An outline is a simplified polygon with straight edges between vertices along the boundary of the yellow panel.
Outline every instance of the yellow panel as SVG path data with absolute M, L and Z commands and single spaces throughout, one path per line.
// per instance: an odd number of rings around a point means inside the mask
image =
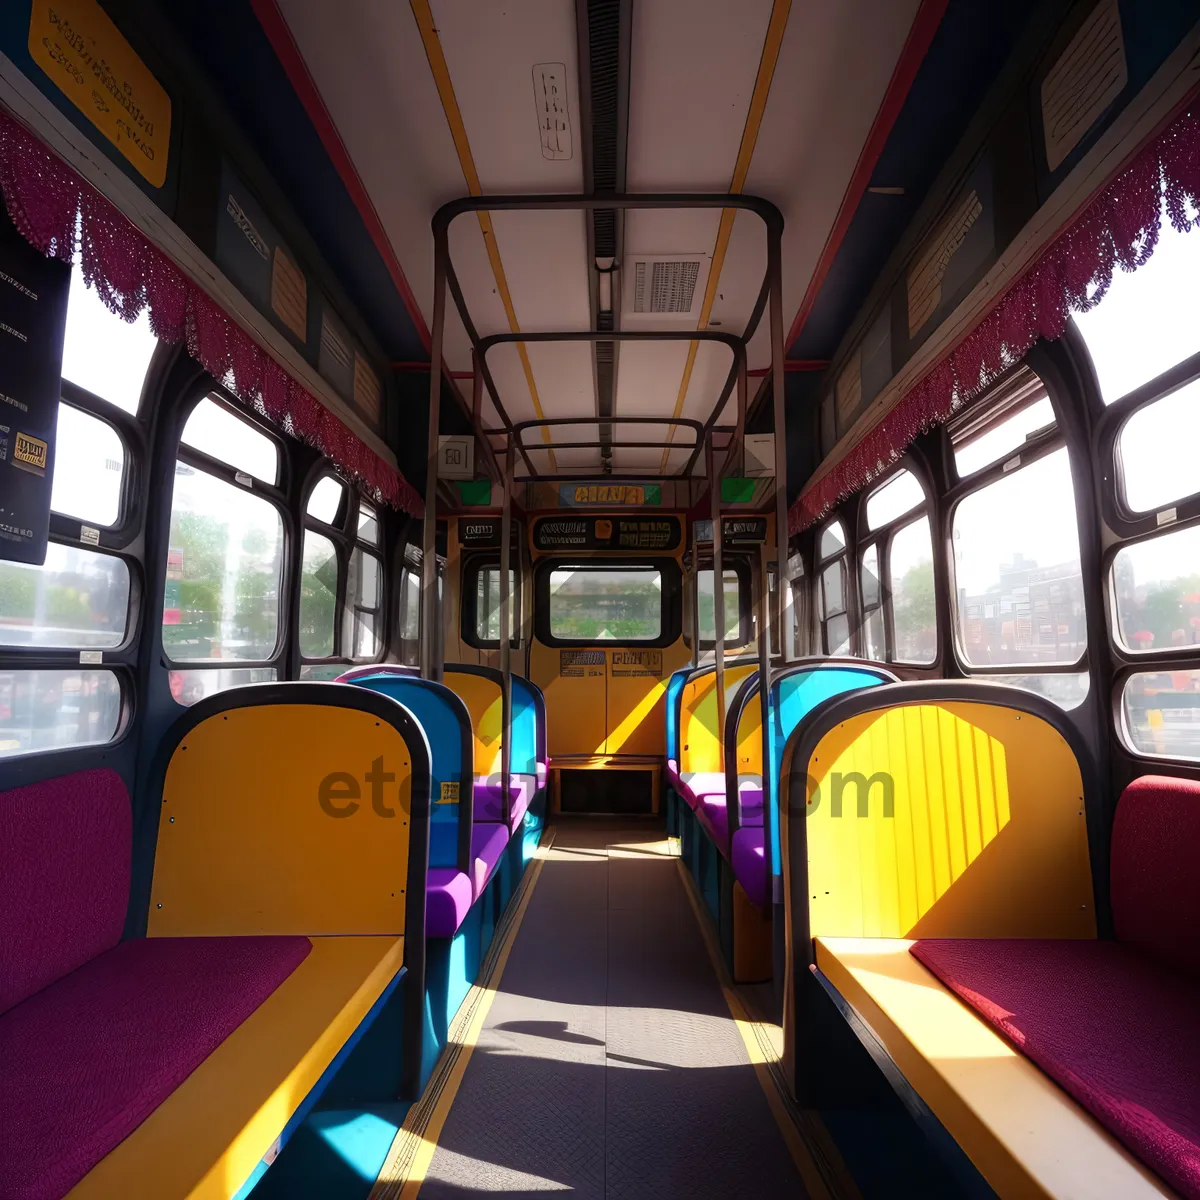
M 532 644 L 530 658 L 530 677 L 545 693 L 547 716 L 547 750 L 551 759 L 571 755 L 592 755 L 603 751 L 606 741 L 607 664 L 604 650 L 594 651 L 592 662 L 580 656 L 580 651 L 547 646 L 535 639 Z M 564 655 L 568 657 L 570 675 L 562 674 Z
M 745 705 L 740 716 L 737 731 L 737 771 L 739 776 L 750 775 L 761 775 L 763 758 L 760 696 L 757 692 Z
M 400 733 L 368 712 L 326 705 L 280 704 L 235 708 L 206 719 L 187 734 L 172 756 L 164 785 L 148 927 L 149 936 L 252 934 L 401 934 L 404 929 L 411 795 L 410 753 Z
M 682 691 L 680 707 L 680 773 L 695 773 L 717 772 L 723 769 L 721 749 L 722 730 L 719 726 L 715 670 L 688 681 Z M 726 666 L 724 671 L 726 706 L 741 682 L 758 667 L 755 662 Z
M 1054 727 L 1032 715 L 989 704 L 948 702 L 905 705 L 852 717 L 824 736 L 813 755 L 810 773 L 817 786 L 807 819 L 811 934 L 846 937 L 1095 937 L 1096 929 L 1081 776 L 1073 752 Z M 890 781 L 895 811 L 889 815 L 884 799 Z M 870 784 L 866 812 L 861 805 L 862 782 Z
M 1135 1200 L 1173 1196 L 1172 1192 L 1052 1081 L 963 1004 L 908 952 L 911 940 L 821 938 L 816 943 L 816 965 L 879 1038 L 901 1072 L 1001 1197 L 1071 1197 L 1077 1200 Z
M 455 671 L 449 668 L 445 671 L 443 681 L 464 703 L 468 710 L 474 735 L 474 774 L 482 777 L 500 773 L 502 768 L 503 696 L 500 684 L 493 679 L 471 673 Z
M 315 938 L 309 955 L 270 997 L 169 1096 L 138 1128 L 99 1163 L 69 1194 L 69 1200 L 112 1200 L 116 1197 L 153 1197 L 157 1200 L 227 1200 L 234 1196 L 403 964 L 403 939 L 389 937 Z
M 171 106 L 169 96 L 95 0 L 33 0 L 28 39 L 29 52 L 51 81 L 154 187 L 161 187 L 165 181 L 170 140 Z
M 647 650 L 611 650 L 606 652 L 608 673 L 606 715 L 607 737 L 605 744 L 593 749 L 611 754 L 631 754 L 661 756 L 665 753 L 665 694 L 669 675 L 688 661 L 688 652 L 681 641 L 665 649 Z

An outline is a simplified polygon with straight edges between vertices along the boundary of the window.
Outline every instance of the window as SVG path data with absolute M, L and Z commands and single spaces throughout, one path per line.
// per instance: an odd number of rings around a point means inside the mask
M 1131 675 L 1123 686 L 1122 699 L 1125 739 L 1134 751 L 1147 756 L 1200 761 L 1200 668 L 1141 672 Z
M 1200 445 L 1200 382 L 1200 378 L 1179 389 L 1135 410 L 1119 432 L 1117 446 L 1125 507 L 1134 513 L 1152 512 L 1200 492 L 1200 456 L 1195 448 Z
M 866 505 L 866 518 L 868 530 L 872 532 L 891 523 L 924 503 L 925 497 L 921 485 L 909 470 L 901 470 L 868 497 Z
M 307 659 L 332 657 L 334 651 L 339 568 L 336 549 L 330 538 L 307 529 L 304 534 L 299 615 L 299 642 L 302 656 Z
M 8 646 L 28 646 L 70 649 L 117 648 L 125 639 L 130 589 L 129 569 L 123 559 L 93 551 L 50 542 L 43 567 L 0 561 L 0 644 Z
M 168 557 L 167 587 L 163 615 L 163 644 L 173 662 L 215 662 L 228 659 L 258 661 L 274 656 L 279 626 L 279 592 L 282 566 L 283 526 L 279 510 L 267 500 L 179 460 L 176 465 Z
M 421 580 L 419 568 L 406 564 L 402 573 L 400 592 L 401 611 L 400 616 L 401 639 L 405 642 L 415 642 L 419 640 L 421 613 Z
M 346 599 L 346 630 L 343 643 L 349 646 L 351 656 L 357 660 L 370 660 L 379 654 L 380 618 L 382 595 L 381 562 L 374 554 L 357 546 L 351 554 L 348 576 Z
M 723 644 L 726 649 L 744 646 L 752 640 L 749 616 L 751 606 L 749 592 L 749 574 L 745 565 L 730 567 L 723 565 L 723 583 L 724 617 Z M 714 649 L 716 636 L 713 586 L 714 572 L 711 567 L 697 572 L 697 610 L 701 649 Z
M 64 402 L 59 404 L 51 502 L 51 510 L 101 528 L 116 526 L 120 516 L 121 495 L 125 470 L 125 450 L 122 440 L 114 428 L 105 421 Z
M 359 541 L 369 545 L 378 546 L 379 540 L 378 518 L 375 509 L 364 502 L 360 502 L 357 523 L 357 535 Z
M 311 492 L 306 509 L 307 515 L 327 525 L 336 525 L 338 514 L 347 490 L 340 481 L 329 475 L 323 475 L 318 481 Z
M 860 589 L 864 615 L 865 652 L 867 657 L 881 661 L 886 658 L 886 642 L 884 625 L 883 598 L 878 559 L 878 545 L 873 543 L 863 553 L 860 569 Z
M 960 501 L 952 517 L 959 645 L 965 662 L 971 665 L 1073 664 L 1081 660 L 1086 648 L 1083 593 L 1075 505 L 1067 451 L 1063 447 L 972 492 Z
M 1111 588 L 1115 611 L 1117 640 L 1126 651 L 1136 654 L 1156 651 L 1200 648 L 1200 526 L 1193 526 L 1142 541 L 1126 544 L 1115 554 L 1111 574 Z
M 263 682 L 274 682 L 278 676 L 277 669 L 266 667 L 235 668 L 171 670 L 169 674 L 169 684 L 172 697 L 182 705 L 189 706 L 206 697 L 230 688 Z
M 1026 443 L 1053 429 L 1056 419 L 1052 405 L 1041 379 L 1028 368 L 1021 367 L 1003 382 L 984 400 L 950 425 L 949 434 L 955 468 L 960 479 L 970 476 L 1022 449 Z
M 185 425 L 181 439 L 183 443 L 246 474 L 272 485 L 278 482 L 279 453 L 276 444 L 210 398 L 205 398 L 194 407 Z
M 85 286 L 80 267 L 75 267 L 72 272 L 63 355 L 62 377 L 130 414 L 136 414 L 144 381 L 157 341 L 150 327 L 148 311 L 144 311 L 134 323 L 128 323 L 107 309 L 96 291 Z
M 500 644 L 500 576 L 499 561 L 476 558 L 468 564 L 464 573 L 463 596 L 464 641 L 478 648 L 498 648 Z M 515 641 L 520 626 L 519 607 L 520 603 L 518 574 L 510 567 L 509 574 L 509 637 Z
M 111 670 L 52 669 L 36 670 L 0 670 L 0 758 L 36 751 L 58 750 L 110 742 L 118 734 L 122 713 L 122 689 L 117 675 Z
M 560 641 L 589 642 L 655 642 L 664 637 L 663 569 L 647 565 L 602 566 L 594 564 L 556 565 L 548 571 L 548 625 L 551 638 Z
M 1133 272 L 1114 271 L 1112 284 L 1101 302 L 1089 312 L 1077 314 L 1073 319 L 1090 353 L 1105 404 L 1114 402 L 1200 350 L 1200 300 L 1194 283 L 1200 275 L 1200 237 L 1176 231 L 1164 213 L 1157 246 L 1149 260 Z
M 820 557 L 823 562 L 833 556 L 833 560 L 820 568 L 817 577 L 817 614 L 821 636 L 821 650 L 828 655 L 849 655 L 851 650 L 847 589 L 846 538 L 840 522 L 835 521 L 825 528 L 820 539 Z
M 923 517 L 893 532 L 888 549 L 888 574 L 894 641 L 892 661 L 919 664 L 933 663 L 937 656 L 937 631 L 932 537 L 929 518 Z

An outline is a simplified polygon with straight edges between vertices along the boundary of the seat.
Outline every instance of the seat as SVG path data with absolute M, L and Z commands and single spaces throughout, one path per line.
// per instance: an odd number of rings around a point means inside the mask
M 766 908 L 768 901 L 767 875 L 765 869 L 764 828 L 761 824 L 744 826 L 734 832 L 730 852 L 730 861 L 736 878 L 753 904 L 760 908 Z
M 503 796 L 503 784 L 498 778 L 476 778 L 474 784 L 474 821 L 487 823 L 504 821 Z M 520 825 L 533 799 L 536 789 L 536 781 L 534 777 L 519 775 L 512 775 L 509 784 L 510 802 L 509 826 L 512 831 Z

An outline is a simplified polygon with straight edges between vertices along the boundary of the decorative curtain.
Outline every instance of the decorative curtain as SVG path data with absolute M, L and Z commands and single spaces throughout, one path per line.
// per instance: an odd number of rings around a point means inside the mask
M 419 517 L 424 510 L 418 495 L 403 477 L 290 375 L 104 197 L 14 119 L 0 111 L 0 183 L 8 213 L 22 235 L 45 256 L 80 262 L 84 278 L 113 313 L 131 322 L 146 308 L 154 335 L 169 343 L 186 342 L 188 353 L 247 406 L 290 435 L 312 445 L 376 499 Z
M 1200 110 L 1193 106 L 1137 154 L 1005 293 L 979 324 L 901 399 L 833 468 L 803 491 L 789 511 L 790 535 L 815 524 L 843 499 L 886 471 L 919 435 L 946 421 L 959 408 L 986 389 L 1003 371 L 1021 360 L 1040 338 L 1055 340 L 1065 333 L 1071 312 L 1085 312 L 1103 300 L 1117 267 L 1131 272 L 1146 262 L 1157 244 L 1163 212 L 1181 233 L 1200 225 L 1200 217 L 1190 215 L 1200 204 Z

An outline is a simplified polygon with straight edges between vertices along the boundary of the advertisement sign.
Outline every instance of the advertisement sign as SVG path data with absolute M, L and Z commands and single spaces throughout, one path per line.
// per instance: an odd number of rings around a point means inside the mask
M 559 485 L 560 504 L 564 507 L 599 506 L 609 507 L 624 506 L 657 506 L 661 504 L 661 484 L 636 485 L 618 484 L 571 484 Z
M 6 216 L 0 215 L 0 558 L 39 565 L 46 559 L 63 345 L 71 269 L 61 261 L 46 258 L 23 239 Z
M 602 550 L 619 551 L 632 550 L 658 552 L 672 551 L 679 546 L 682 535 L 679 517 L 671 516 L 649 518 L 615 516 L 609 517 L 580 516 L 564 518 L 542 518 L 534 525 L 534 549 L 541 551 L 570 550 Z

